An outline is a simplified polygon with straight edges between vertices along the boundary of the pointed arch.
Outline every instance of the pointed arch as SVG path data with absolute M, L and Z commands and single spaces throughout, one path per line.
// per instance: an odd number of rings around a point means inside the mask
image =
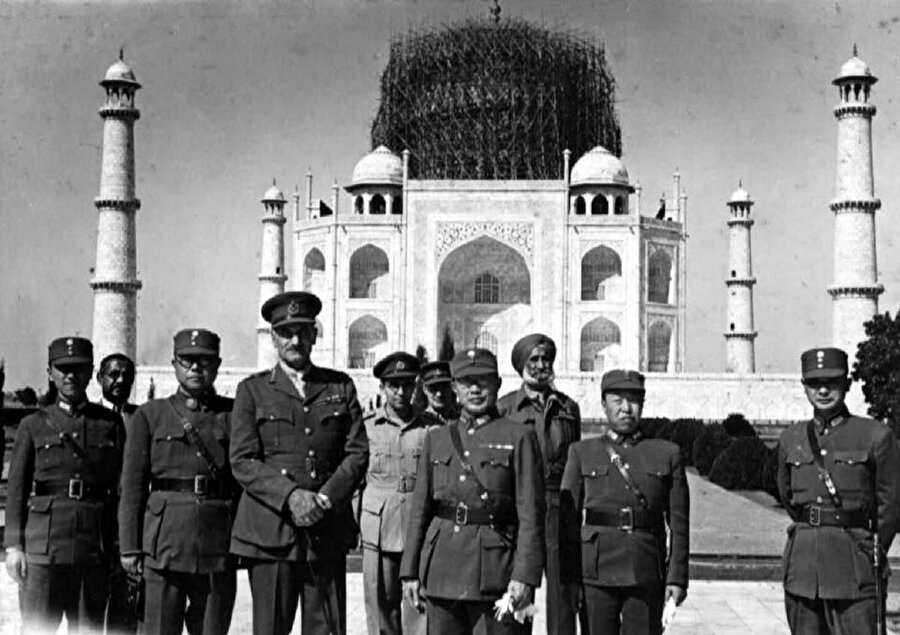
M 622 265 L 620 255 L 610 247 L 600 245 L 587 252 L 582 259 L 581 272 L 581 301 L 601 301 L 609 299 L 606 292 L 607 281 L 611 279 L 622 275 Z
M 619 326 L 610 319 L 603 317 L 597 317 L 586 324 L 583 328 L 581 334 L 581 349 L 580 370 L 587 372 L 601 372 L 618 364 L 618 351 L 621 340 L 621 332 Z
M 384 196 L 381 194 L 376 194 L 372 196 L 370 203 L 370 214 L 375 215 L 382 215 L 386 214 L 386 202 Z
M 318 248 L 314 247 L 309 250 L 304 258 L 303 263 L 302 290 L 312 292 L 320 292 L 324 280 L 325 268 L 325 261 L 323 253 Z
M 367 244 L 355 250 L 350 259 L 350 299 L 367 298 L 376 298 L 385 297 L 388 291 L 387 286 L 387 281 L 389 273 L 389 261 L 385 251 L 371 244 Z
M 648 271 L 648 301 L 657 303 L 670 304 L 672 273 L 672 260 L 668 253 L 663 249 L 657 249 L 649 256 Z
M 604 194 L 598 194 L 593 199 L 591 203 L 591 215 L 609 215 L 609 204 Z
M 348 332 L 349 368 L 370 368 L 374 366 L 378 357 L 378 348 L 387 342 L 387 331 L 383 322 L 370 314 L 366 314 L 352 322 Z
M 648 372 L 667 372 L 669 367 L 670 351 L 672 330 L 670 325 L 664 321 L 655 321 L 650 327 L 648 334 Z

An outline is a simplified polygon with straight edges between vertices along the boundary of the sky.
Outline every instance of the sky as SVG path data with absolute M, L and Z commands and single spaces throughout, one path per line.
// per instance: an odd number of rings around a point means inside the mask
M 136 100 L 142 116 L 136 125 L 138 272 L 144 286 L 138 297 L 138 364 L 168 364 L 173 332 L 187 326 L 208 327 L 222 334 L 224 365 L 246 367 L 255 365 L 261 198 L 274 177 L 288 196 L 311 167 L 316 198 L 330 199 L 332 182 L 348 183 L 355 162 L 369 150 L 369 128 L 378 106 L 378 84 L 392 37 L 425 25 L 437 26 L 488 12 L 488 0 L 392 0 L 13 2 L 0 0 L 0 319 L 0 355 L 6 359 L 7 389 L 44 385 L 47 343 L 56 336 L 91 333 L 93 297 L 89 284 L 95 253 L 102 122 L 96 111 L 105 101 L 99 82 L 124 45 L 125 57 L 143 86 Z M 678 169 L 688 196 L 687 371 L 724 372 L 728 200 L 740 179 L 754 200 L 753 251 L 757 371 L 795 372 L 801 350 L 831 341 L 831 301 L 825 290 L 833 278 L 833 212 L 837 124 L 831 112 L 839 97 L 831 82 L 857 42 L 860 55 L 880 79 L 873 93 L 875 188 L 883 203 L 877 219 L 881 311 L 896 312 L 900 301 L 900 180 L 893 177 L 900 163 L 900 5 L 888 2 L 822 2 L 818 0 L 501 0 L 502 14 L 572 31 L 604 45 L 618 86 L 617 107 L 623 130 L 623 162 L 643 188 L 646 213 Z

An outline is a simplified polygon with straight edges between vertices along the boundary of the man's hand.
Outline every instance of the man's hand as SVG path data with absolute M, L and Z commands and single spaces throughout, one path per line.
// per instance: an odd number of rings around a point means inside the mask
M 19 586 L 25 581 L 27 573 L 27 565 L 24 552 L 18 548 L 11 548 L 6 550 L 6 565 L 8 573 Z
M 534 589 L 531 585 L 515 580 L 510 580 L 507 590 L 512 601 L 513 609 L 519 609 L 527 605 L 534 602 Z
M 136 554 L 132 554 L 128 555 L 124 555 L 120 556 L 121 566 L 128 575 L 136 577 L 140 575 L 142 571 L 142 564 L 140 556 Z
M 686 590 L 679 585 L 667 584 L 665 590 L 664 604 L 668 602 L 669 598 L 674 598 L 676 606 L 680 606 L 686 598 Z
M 308 527 L 313 525 L 319 521 L 324 517 L 324 512 L 317 500 L 316 493 L 308 490 L 297 488 L 290 493 L 288 500 L 288 507 L 294 523 L 300 527 Z
M 408 579 L 402 581 L 402 593 L 404 598 L 408 600 L 417 611 L 421 613 L 425 611 L 424 596 L 420 589 L 420 581 L 417 579 Z

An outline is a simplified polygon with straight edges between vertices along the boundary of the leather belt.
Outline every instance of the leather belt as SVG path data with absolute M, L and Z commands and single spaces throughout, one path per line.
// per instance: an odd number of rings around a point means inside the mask
M 32 492 L 33 496 L 48 496 L 63 497 L 78 500 L 101 500 L 110 496 L 111 488 L 94 483 L 88 483 L 79 478 L 68 479 L 68 480 L 34 481 Z
M 442 501 L 439 505 L 437 511 L 436 516 L 440 518 L 452 521 L 457 525 L 497 525 L 508 526 L 512 523 L 506 522 L 502 519 L 499 521 L 495 519 L 495 515 L 489 510 L 485 508 L 472 508 L 461 502 L 454 504 Z
M 191 493 L 200 497 L 227 499 L 231 495 L 223 481 L 211 479 L 204 475 L 195 475 L 194 477 L 178 478 L 156 478 L 151 481 L 151 491 L 166 491 Z
M 868 514 L 863 509 L 851 510 L 838 510 L 830 508 L 826 508 L 816 505 L 807 505 L 802 508 L 800 521 L 814 527 L 825 526 L 830 526 L 852 528 L 871 528 L 871 523 Z
M 646 509 L 637 509 L 630 507 L 624 507 L 617 510 L 608 510 L 586 509 L 584 516 L 584 525 L 616 527 L 624 531 L 640 530 L 654 532 L 662 531 L 664 523 L 663 515 L 658 511 Z

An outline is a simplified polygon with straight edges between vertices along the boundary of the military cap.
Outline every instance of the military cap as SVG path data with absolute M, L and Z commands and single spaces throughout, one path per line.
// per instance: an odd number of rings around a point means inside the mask
M 174 355 L 198 355 L 219 356 L 220 346 L 220 337 L 215 333 L 205 329 L 184 329 L 177 332 L 174 337 Z
M 315 323 L 315 319 L 322 309 L 322 303 L 316 295 L 305 292 L 292 291 L 279 294 L 266 301 L 261 308 L 262 317 L 271 324 L 272 328 L 295 323 Z
M 418 358 L 405 352 L 399 351 L 390 354 L 383 358 L 374 366 L 373 371 L 374 376 L 382 381 L 390 379 L 403 379 L 414 378 L 418 376 L 420 365 Z
M 498 368 L 496 356 L 489 350 L 482 348 L 470 348 L 456 354 L 449 364 L 451 376 L 454 380 L 469 376 L 490 375 L 498 375 Z
M 632 370 L 614 369 L 606 372 L 602 377 L 601 382 L 601 396 L 610 391 L 626 391 L 637 392 L 644 396 L 645 392 L 644 384 L 645 378 L 641 373 Z
M 421 366 L 420 375 L 423 385 L 428 386 L 443 383 L 451 383 L 450 364 L 445 361 L 432 361 Z
M 48 353 L 48 363 L 52 365 L 59 365 L 83 363 L 93 364 L 93 346 L 89 339 L 80 337 L 70 336 L 55 339 L 50 343 Z
M 810 349 L 802 353 L 801 357 L 802 379 L 845 377 L 848 373 L 848 356 L 843 350 L 831 347 Z
M 551 360 L 555 360 L 557 350 L 554 342 L 550 337 L 540 333 L 534 333 L 519 339 L 513 347 L 511 357 L 512 364 L 517 373 L 522 374 L 525 363 L 536 346 L 545 345 L 548 347 Z

